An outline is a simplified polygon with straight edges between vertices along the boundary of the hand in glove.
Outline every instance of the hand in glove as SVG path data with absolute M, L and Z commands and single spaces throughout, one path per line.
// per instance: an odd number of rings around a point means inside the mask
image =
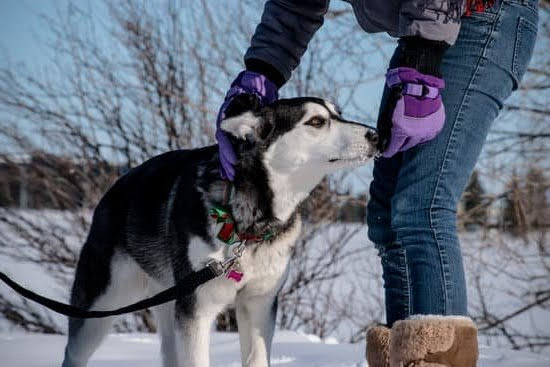
M 426 40 L 416 37 L 406 37 L 399 41 L 399 56 L 397 62 L 398 67 L 388 70 L 386 77 L 386 83 L 390 91 L 381 110 L 377 124 L 379 135 L 379 148 L 385 158 L 389 158 L 401 151 L 407 150 L 419 144 L 433 139 L 442 129 L 445 119 L 445 112 L 440 93 L 445 84 L 440 75 L 439 67 L 445 50 L 448 46 L 444 42 Z
M 220 162 L 220 174 L 223 179 L 233 180 L 235 173 L 234 165 L 236 164 L 237 158 L 229 138 L 225 132 L 219 128 L 225 117 L 225 113 L 234 98 L 238 95 L 247 93 L 256 95 L 261 104 L 264 105 L 274 102 L 278 97 L 277 86 L 262 74 L 251 71 L 242 71 L 233 82 L 219 111 L 216 124 L 217 127 L 215 135 L 218 142 Z

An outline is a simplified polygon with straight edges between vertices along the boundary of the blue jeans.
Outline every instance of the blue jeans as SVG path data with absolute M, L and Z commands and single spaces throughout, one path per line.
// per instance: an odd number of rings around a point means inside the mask
M 456 215 L 457 205 L 481 151 L 490 127 L 511 92 L 517 88 L 532 55 L 537 30 L 538 14 L 537 0 L 498 0 L 491 9 L 463 18 L 458 40 L 445 54 L 441 70 L 447 85 L 443 92 L 443 100 L 446 110 L 446 121 L 442 132 L 433 140 L 388 159 L 381 158 L 375 162 L 367 219 L 370 239 L 375 243 L 382 261 L 388 325 L 414 314 L 467 315 L 467 301 L 465 277 L 460 247 L 456 232 Z M 395 53 L 390 66 L 396 58 Z

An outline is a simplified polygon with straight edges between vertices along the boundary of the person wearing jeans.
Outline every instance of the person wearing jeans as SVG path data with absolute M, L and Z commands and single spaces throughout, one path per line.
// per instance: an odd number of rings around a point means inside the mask
M 385 292 L 387 325 L 372 327 L 367 333 L 367 357 L 370 367 L 435 365 L 439 366 L 468 367 L 475 366 L 478 356 L 475 324 L 468 318 L 465 275 L 456 230 L 456 211 L 458 202 L 478 158 L 489 130 L 504 102 L 519 85 L 532 55 L 537 31 L 538 13 L 537 0 L 458 1 L 448 0 L 352 0 L 358 23 L 368 32 L 386 31 L 400 40 L 389 65 L 378 121 L 381 158 L 375 161 L 367 218 L 369 237 L 378 249 L 382 264 Z M 264 105 L 278 99 L 277 91 L 290 77 L 314 32 L 321 26 L 329 0 L 294 1 L 272 0 L 266 3 L 264 13 L 245 57 L 246 70 L 234 81 L 218 116 L 218 127 L 223 121 L 223 112 L 238 93 L 253 93 Z M 221 176 L 230 180 L 234 177 L 233 166 L 238 158 L 219 129 L 216 136 L 220 147 Z

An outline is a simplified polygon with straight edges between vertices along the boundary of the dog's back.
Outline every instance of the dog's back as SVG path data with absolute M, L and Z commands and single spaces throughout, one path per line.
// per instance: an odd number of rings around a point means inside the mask
M 100 201 L 94 212 L 91 228 L 80 255 L 72 296 L 72 302 L 82 307 L 90 307 L 90 301 L 101 293 L 109 281 L 109 266 L 115 252 L 121 252 L 130 256 L 153 278 L 159 277 L 173 266 L 185 272 L 184 256 L 176 256 L 183 244 L 187 243 L 190 235 L 206 236 L 206 224 L 207 216 L 197 183 L 197 168 L 208 166 L 215 151 L 215 147 L 208 147 L 197 150 L 181 150 L 169 152 L 155 157 L 132 169 L 116 181 Z M 92 275 L 91 279 L 81 279 L 85 275 Z
M 211 146 L 201 149 L 172 151 L 155 157 L 132 169 L 118 179 L 103 197 L 95 209 L 89 234 L 81 250 L 71 293 L 71 304 L 84 309 L 105 309 L 119 307 L 135 299 L 143 298 L 145 278 L 157 280 L 161 289 L 191 271 L 186 255 L 188 241 L 191 236 L 206 236 L 206 225 L 207 215 L 198 187 L 197 170 L 218 169 L 213 159 L 217 147 Z M 81 366 L 80 361 L 86 361 L 95 347 L 101 340 L 102 330 L 109 327 L 111 318 L 86 321 L 75 319 L 69 319 L 69 339 L 64 366 Z M 83 348 L 78 345 L 84 337 L 90 348 Z M 201 175 L 202 180 L 207 179 L 208 175 Z M 96 343 L 90 342 L 94 338 L 98 339 Z M 80 351 L 75 355 L 74 350 Z

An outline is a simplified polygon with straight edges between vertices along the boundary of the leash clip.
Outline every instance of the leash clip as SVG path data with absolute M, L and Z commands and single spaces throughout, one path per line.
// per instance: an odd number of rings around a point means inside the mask
M 210 260 L 206 265 L 212 272 L 215 276 L 216 277 L 218 277 L 224 274 L 225 271 L 223 266 L 222 263 L 222 262 L 215 260 Z
M 232 248 L 233 253 L 235 257 L 240 258 L 244 252 L 246 244 L 247 239 L 244 239 Z
M 229 257 L 222 261 L 212 260 L 205 265 L 218 277 L 225 274 L 228 275 L 233 271 L 233 267 L 238 261 L 242 256 L 245 250 L 246 240 L 244 240 L 233 246 L 232 249 L 233 254 Z

